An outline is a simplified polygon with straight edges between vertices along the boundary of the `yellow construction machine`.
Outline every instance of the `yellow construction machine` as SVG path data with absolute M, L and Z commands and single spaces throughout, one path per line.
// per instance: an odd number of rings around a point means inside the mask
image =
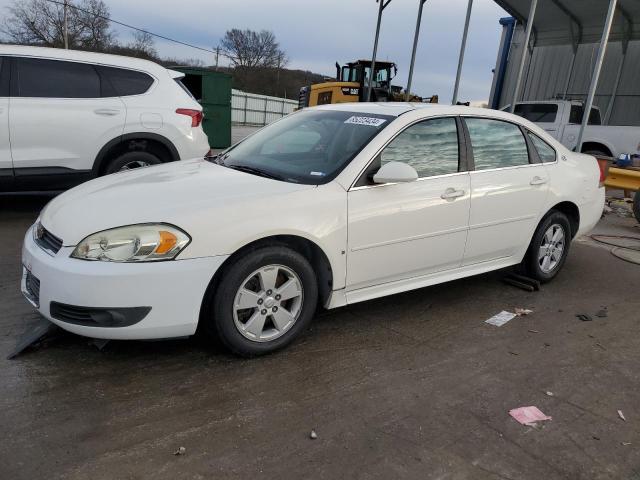
M 397 72 L 397 66 L 394 62 L 375 61 L 373 76 L 371 80 L 371 91 L 368 101 L 367 96 L 372 64 L 371 60 L 358 60 L 342 66 L 336 62 L 336 79 L 309 86 L 305 86 L 300 89 L 298 108 L 327 104 L 370 101 L 375 102 L 406 101 L 406 93 L 402 93 L 402 87 L 391 85 L 391 81 Z M 415 95 L 411 94 L 408 101 L 419 102 L 438 103 L 438 95 L 424 99 Z

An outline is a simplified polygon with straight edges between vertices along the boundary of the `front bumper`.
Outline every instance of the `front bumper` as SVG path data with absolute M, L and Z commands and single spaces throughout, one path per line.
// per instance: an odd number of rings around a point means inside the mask
M 23 265 L 39 282 L 38 301 L 29 300 L 44 317 L 64 329 L 77 334 L 94 338 L 113 339 L 158 339 L 193 335 L 196 330 L 202 301 L 207 287 L 212 277 L 228 256 L 218 256 L 181 260 L 141 263 L 117 263 L 79 260 L 70 258 L 73 247 L 62 247 L 58 253 L 53 255 L 43 250 L 33 241 L 32 226 L 25 235 L 22 254 Z M 80 325 L 58 320 L 51 315 L 51 302 L 81 307 L 112 309 L 150 308 L 144 317 L 133 325 L 108 327 Z

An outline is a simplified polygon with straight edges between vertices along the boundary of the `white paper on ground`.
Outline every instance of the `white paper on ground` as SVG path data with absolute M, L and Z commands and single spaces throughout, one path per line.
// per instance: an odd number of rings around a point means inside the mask
M 486 320 L 485 323 L 500 327 L 505 324 L 516 316 L 516 314 L 507 311 L 503 311 Z

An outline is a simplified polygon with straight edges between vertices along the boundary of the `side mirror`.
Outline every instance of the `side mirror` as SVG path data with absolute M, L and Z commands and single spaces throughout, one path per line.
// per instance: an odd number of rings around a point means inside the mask
M 418 173 L 413 167 L 405 163 L 393 161 L 383 165 L 373 177 L 373 181 L 377 184 L 392 183 L 402 183 L 414 181 L 418 179 Z

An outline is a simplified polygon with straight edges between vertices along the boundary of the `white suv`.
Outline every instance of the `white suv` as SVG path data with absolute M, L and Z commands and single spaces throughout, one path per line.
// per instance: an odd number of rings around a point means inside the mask
M 150 61 L 121 56 L 47 48 L 0 45 L 0 191 L 49 190 L 64 189 L 91 178 L 122 170 L 190 158 L 203 157 L 209 150 L 208 140 L 201 126 L 202 108 L 179 81 L 183 73 L 170 70 Z

